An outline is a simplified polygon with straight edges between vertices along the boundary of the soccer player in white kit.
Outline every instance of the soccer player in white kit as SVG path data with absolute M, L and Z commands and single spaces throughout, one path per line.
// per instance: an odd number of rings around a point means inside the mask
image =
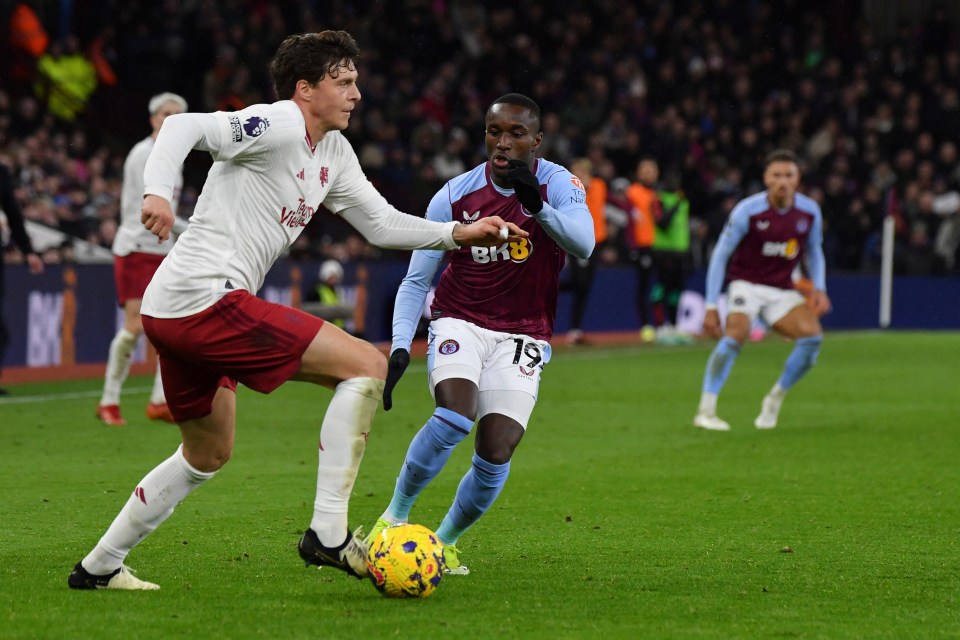
M 167 116 L 182 113 L 188 108 L 185 99 L 177 94 L 167 92 L 153 96 L 148 104 L 152 133 L 132 148 L 125 161 L 120 206 L 121 221 L 112 248 L 115 257 L 114 272 L 118 301 L 124 312 L 124 323 L 111 342 L 109 351 L 103 392 L 95 415 L 107 425 L 122 426 L 126 424 L 120 409 L 120 391 L 129 373 L 132 354 L 143 331 L 140 315 L 142 299 L 147 285 L 161 262 L 173 246 L 173 238 L 157 244 L 157 238 L 144 227 L 140 219 L 144 188 L 144 169 L 162 125 Z M 174 421 L 166 404 L 158 363 L 153 387 L 146 411 L 148 419 Z M 183 182 L 182 174 L 178 171 L 170 207 L 175 214 Z M 186 222 L 175 217 L 174 231 L 180 233 L 186 228 Z
M 123 563 L 132 548 L 163 522 L 186 496 L 216 473 L 230 459 L 234 438 L 237 381 L 266 394 L 288 380 L 309 381 L 335 390 L 321 424 L 317 486 L 312 519 L 297 548 L 307 564 L 333 566 L 359 578 L 367 576 L 365 543 L 348 529 L 348 503 L 376 409 L 382 400 L 387 359 L 372 345 L 302 311 L 255 298 L 269 268 L 293 244 L 320 204 L 349 221 L 371 242 L 388 248 L 405 249 L 501 245 L 501 228 L 516 242 L 529 233 L 495 216 L 470 224 L 432 222 L 394 210 L 365 178 L 353 149 L 341 133 L 360 99 L 356 66 L 360 52 L 351 35 L 338 30 L 289 36 L 278 49 L 269 67 L 280 101 L 250 106 L 240 112 L 172 115 L 164 123 L 146 167 L 142 221 L 162 242 L 168 237 L 174 218 L 170 205 L 179 166 L 192 148 L 209 151 L 214 160 L 190 223 L 156 273 L 143 298 L 142 315 L 145 331 L 158 351 L 168 405 L 181 431 L 182 444 L 175 453 L 143 478 L 95 548 L 75 566 L 68 579 L 70 588 L 157 589 L 158 585 L 138 579 Z

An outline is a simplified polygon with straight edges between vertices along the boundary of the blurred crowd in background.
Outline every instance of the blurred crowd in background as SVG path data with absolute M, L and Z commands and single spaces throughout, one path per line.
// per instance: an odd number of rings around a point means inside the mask
M 0 56 L 0 161 L 12 167 L 26 218 L 108 248 L 116 231 L 123 159 L 130 147 L 149 133 L 147 105 L 150 95 L 171 90 L 186 97 L 191 111 L 233 110 L 275 99 L 266 63 L 287 34 L 331 28 L 349 30 L 363 50 L 359 81 L 363 99 L 347 132 L 370 179 L 397 208 L 420 216 L 441 183 L 487 159 L 483 147 L 484 111 L 493 99 L 512 90 L 530 95 L 544 110 L 542 156 L 569 167 L 576 158 L 589 158 L 593 173 L 608 185 L 607 237 L 596 253 L 602 264 L 628 263 L 632 254 L 631 204 L 624 196 L 642 159 L 657 160 L 661 179 L 680 189 L 689 203 L 690 266 L 702 267 L 735 201 L 762 189 L 762 162 L 768 151 L 783 147 L 799 152 L 803 162 L 802 190 L 823 206 L 828 267 L 845 271 L 878 270 L 881 226 L 886 215 L 896 218 L 896 271 L 909 274 L 956 274 L 960 224 L 960 33 L 945 7 L 934 5 L 925 18 L 881 39 L 862 17 L 858 2 L 783 0 L 777 3 L 676 0 L 499 3 L 456 0 L 348 0 L 277 2 L 258 0 L 164 0 L 154 3 L 70 0 L 6 5 L 0 24 L 10 24 Z M 367 245 L 344 223 L 328 213 L 309 226 L 291 253 L 294 259 L 382 259 L 395 257 Z M 210 160 L 194 153 L 188 160 L 182 215 L 189 215 Z M 47 251 L 47 261 L 62 259 L 62 252 Z

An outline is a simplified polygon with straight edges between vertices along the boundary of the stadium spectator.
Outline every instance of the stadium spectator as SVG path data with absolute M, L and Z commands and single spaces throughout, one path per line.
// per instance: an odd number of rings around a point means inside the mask
M 571 320 L 571 327 L 566 337 L 570 344 L 584 344 L 586 340 L 583 328 L 583 321 L 593 282 L 595 263 L 600 252 L 595 250 L 589 257 L 583 258 L 571 255 L 567 259 L 566 264 L 568 271 L 567 279 L 561 283 L 561 291 L 570 291 L 573 297 Z M 583 185 L 585 192 L 585 202 L 593 220 L 595 246 L 600 246 L 606 241 L 607 235 L 606 214 L 607 192 L 607 184 L 601 177 L 594 175 L 592 162 L 588 158 L 580 157 L 571 162 L 570 171 Z
M 659 180 L 659 164 L 652 158 L 642 158 L 636 166 L 635 181 L 626 189 L 625 194 L 632 205 L 630 212 L 630 231 L 628 235 L 631 248 L 630 259 L 636 265 L 637 277 L 636 300 L 642 340 L 649 342 L 655 339 L 655 330 L 651 323 L 650 310 L 650 300 L 653 263 L 651 246 L 655 236 L 655 221 L 661 217 L 661 209 L 656 187 Z
M 321 318 L 355 335 L 353 330 L 355 308 L 353 304 L 349 304 L 343 299 L 342 286 L 344 275 L 343 265 L 337 259 L 328 259 L 321 264 L 316 282 L 312 292 L 306 296 L 301 308 L 305 311 Z
M 14 196 L 13 182 L 9 171 L 6 166 L 0 163 L 0 211 L 4 214 L 10 239 L 25 258 L 31 273 L 36 274 L 42 273 L 44 269 L 44 264 L 42 260 L 34 250 L 30 239 L 26 232 L 22 212 Z M 10 338 L 3 307 L 5 295 L 5 259 L 0 259 L 0 376 Z M 7 389 L 0 388 L 0 396 L 7 395 Z M 0 234 L 0 248 L 4 246 L 3 234 Z
M 955 189 L 935 197 L 932 204 L 933 212 L 942 217 L 935 240 L 934 250 L 938 258 L 942 261 L 944 270 L 948 273 L 953 273 L 957 262 L 957 253 L 960 246 L 960 191 Z
M 693 341 L 693 337 L 679 329 L 677 324 L 679 301 L 685 287 L 688 268 L 690 240 L 690 204 L 681 187 L 679 174 L 672 171 L 666 173 L 657 194 L 660 216 L 655 221 L 654 238 L 651 247 L 656 282 L 651 293 L 651 299 L 657 335 L 657 342 L 667 344 L 688 344 Z
M 776 427 L 782 403 L 788 391 L 815 363 L 823 339 L 819 317 L 831 308 L 825 285 L 825 263 L 822 251 L 822 220 L 820 208 L 812 199 L 796 192 L 800 179 L 799 159 L 792 151 L 776 150 L 767 157 L 763 178 L 766 190 L 741 200 L 734 208 L 711 258 L 708 270 L 704 333 L 720 340 L 708 359 L 699 407 L 694 419 L 694 427 L 727 432 L 731 425 L 717 416 L 717 400 L 743 344 L 748 338 L 753 320 L 759 315 L 767 325 L 796 342 L 781 376 L 763 400 L 761 411 L 753 425 L 762 430 Z M 793 273 L 803 259 L 813 287 L 808 300 L 794 288 Z M 716 306 L 724 280 L 728 280 L 726 327 L 722 327 Z
M 492 214 L 515 222 L 530 233 L 530 238 L 480 251 L 461 249 L 447 255 L 441 250 L 415 251 L 397 295 L 393 321 L 393 339 L 384 396 L 384 409 L 391 409 L 393 388 L 409 364 L 411 344 L 426 296 L 442 261 L 448 259 L 432 301 L 427 379 L 437 408 L 411 442 L 399 474 L 391 502 L 371 531 L 368 542 L 387 526 L 408 522 L 410 510 L 420 493 L 442 469 L 453 450 L 477 424 L 472 465 L 461 481 L 450 509 L 435 532 L 443 545 L 446 573 L 467 575 L 457 544 L 463 534 L 491 507 L 508 479 L 511 457 L 523 436 L 536 402 L 541 372 L 550 359 L 552 335 L 564 252 L 586 260 L 594 247 L 593 223 L 580 181 L 560 165 L 535 157 L 543 138 L 540 107 L 525 95 L 510 93 L 493 100 L 486 113 L 485 144 L 489 160 L 450 181 L 431 199 L 426 218 L 445 223 L 456 219 L 482 221 Z
M 120 401 L 121 389 L 129 373 L 132 355 L 143 332 L 140 310 L 145 289 L 162 261 L 173 246 L 173 238 L 158 244 L 156 237 L 144 228 L 140 220 L 144 189 L 144 169 L 164 121 L 169 116 L 185 112 L 188 106 L 183 97 L 167 92 L 153 96 L 148 104 L 151 133 L 132 148 L 125 161 L 120 209 L 121 221 L 112 245 L 117 301 L 123 310 L 124 322 L 110 343 L 103 392 L 95 414 L 105 425 L 122 426 L 127 423 L 121 414 Z M 145 411 L 148 419 L 174 422 L 167 406 L 158 362 L 151 394 Z M 183 183 L 182 171 L 178 171 L 170 208 L 176 214 Z M 175 232 L 180 233 L 186 228 L 186 222 L 176 217 Z
M 373 418 L 383 395 L 386 358 L 373 346 L 310 314 L 254 297 L 271 265 L 293 242 L 314 215 L 313 203 L 321 202 L 359 229 L 371 242 L 408 249 L 502 244 L 502 232 L 517 243 L 528 233 L 494 215 L 469 224 L 426 221 L 393 209 L 364 177 L 351 145 L 342 134 L 361 96 L 356 82 L 360 51 L 351 35 L 339 30 L 288 36 L 280 45 L 270 65 L 277 94 L 288 98 L 234 112 L 177 114 L 166 118 L 146 165 L 142 221 L 162 242 L 168 238 L 175 219 L 171 206 L 181 164 L 192 148 L 207 150 L 216 159 L 191 222 L 146 288 L 141 312 L 145 332 L 158 351 L 168 407 L 180 427 L 182 446 L 141 481 L 99 543 L 69 574 L 68 585 L 76 589 L 154 590 L 158 585 L 138 579 L 123 564 L 131 549 L 165 521 L 183 499 L 217 472 L 231 456 L 234 441 L 237 381 L 266 394 L 288 380 L 305 381 L 335 389 L 321 426 L 316 498 L 311 523 L 297 547 L 307 564 L 333 566 L 359 578 L 366 576 L 366 546 L 347 527 L 347 506 Z
M 79 39 L 73 35 L 69 35 L 61 42 L 54 42 L 48 51 L 39 58 L 37 66 L 38 76 L 35 90 L 38 97 L 44 100 L 50 113 L 63 121 L 72 122 L 86 110 L 88 102 L 97 85 L 97 74 L 94 65 L 88 60 L 80 49 Z
M 425 156 L 422 141 L 408 134 L 431 116 L 442 142 L 458 129 L 469 133 L 462 160 L 467 167 L 483 160 L 480 141 L 474 137 L 484 102 L 511 86 L 524 87 L 544 108 L 545 158 L 567 164 L 576 155 L 589 156 L 599 171 L 598 152 L 615 164 L 614 177 L 630 177 L 640 156 L 654 157 L 664 166 L 683 166 L 683 180 L 695 219 L 694 265 L 704 264 L 733 202 L 763 186 L 728 180 L 762 174 L 762 156 L 778 146 L 813 153 L 803 160 L 806 192 L 817 200 L 833 170 L 847 161 L 843 183 L 853 209 L 867 184 L 877 178 L 885 202 L 916 206 L 926 178 L 919 175 L 921 159 L 960 135 L 960 54 L 957 24 L 938 22 L 935 33 L 905 26 L 896 33 L 877 33 L 883 25 L 861 7 L 831 21 L 823 20 L 817 3 L 799 8 L 780 5 L 676 2 L 595 3 L 567 12 L 544 13 L 542 2 L 506 7 L 467 3 L 391 3 L 330 1 L 322 16 L 336 15 L 346 29 L 386 52 L 415 43 L 416 63 L 372 50 L 362 63 L 366 105 L 350 132 L 371 180 L 391 201 L 421 211 L 443 181 L 444 165 L 424 171 L 436 158 L 437 145 Z M 99 86 L 82 123 L 56 122 L 42 107 L 20 114 L 22 83 L 0 82 L 11 94 L 12 116 L 5 126 L 0 104 L 0 154 L 14 158 L 28 135 L 48 143 L 53 130 L 83 126 L 115 153 L 114 165 L 137 137 L 132 116 L 154 91 L 155 85 L 169 83 L 196 104 L 212 111 L 224 95 L 230 107 L 271 100 L 263 60 L 291 24 L 310 31 L 321 17 L 314 6 L 252 2 L 142 5 L 107 0 L 74 6 L 76 23 L 89 27 L 82 37 L 108 40 L 104 50 L 120 83 L 108 91 Z M 868 229 L 862 216 L 824 207 L 841 225 L 825 221 L 825 251 L 830 268 L 878 268 L 873 256 L 881 225 L 872 215 Z M 915 259 L 899 255 L 909 250 L 912 225 L 898 226 L 897 269 L 943 269 L 943 259 L 927 259 L 940 229 L 937 218 L 915 232 Z M 574 107 L 570 79 L 588 70 L 595 103 Z M 15 162 L 15 180 L 22 185 L 32 171 L 57 172 L 59 167 L 47 158 L 31 157 L 28 167 Z M 522 70 L 503 56 L 502 42 L 516 44 L 525 61 Z M 65 220 L 67 229 L 85 235 L 97 232 L 93 220 Z M 204 76 L 217 64 L 219 76 L 205 101 Z M 937 175 L 949 175 L 960 167 L 955 157 L 943 167 L 937 155 Z M 0 81 L 16 76 L 0 51 Z M 742 42 L 759 34 L 765 42 L 759 53 Z M 320 243 L 322 232 L 307 228 L 309 242 Z M 58 190 L 43 190 L 29 196 L 56 197 Z M 805 34 L 802 46 L 797 44 L 797 28 Z M 848 241 L 865 245 L 847 251 Z M 905 152 L 903 164 L 891 162 Z M 232 75 L 225 68 L 245 70 Z

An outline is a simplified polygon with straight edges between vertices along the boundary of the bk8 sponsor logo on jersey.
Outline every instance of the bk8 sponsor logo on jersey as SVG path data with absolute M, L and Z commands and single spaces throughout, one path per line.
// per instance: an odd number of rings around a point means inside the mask
M 474 262 L 480 264 L 484 264 L 500 262 L 507 260 L 517 263 L 522 263 L 528 259 L 533 249 L 532 244 L 528 238 L 523 238 L 516 241 L 512 241 L 495 247 L 483 247 L 475 246 L 471 247 L 471 251 Z
M 471 252 L 474 262 L 480 264 L 494 263 L 509 260 L 515 263 L 522 263 L 529 257 L 533 249 L 532 244 L 527 237 L 519 240 L 510 242 L 494 247 L 481 247 L 475 246 L 471 247 Z M 462 213 L 462 224 L 472 224 L 480 218 L 480 210 L 476 211 L 472 214 L 465 210 Z
M 793 238 L 785 242 L 778 242 L 768 241 L 763 243 L 761 250 L 762 255 L 766 257 L 781 257 L 787 259 L 793 259 L 798 255 L 799 249 L 799 242 Z

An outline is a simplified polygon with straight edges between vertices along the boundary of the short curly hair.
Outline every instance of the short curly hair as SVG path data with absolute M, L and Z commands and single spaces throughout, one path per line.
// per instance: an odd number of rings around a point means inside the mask
M 361 52 L 356 42 L 350 34 L 344 31 L 325 30 L 317 33 L 298 34 L 289 36 L 281 43 L 269 65 L 269 70 L 279 99 L 289 99 L 293 97 L 297 82 L 302 79 L 313 85 L 321 81 L 328 74 L 332 77 L 337 77 L 341 71 L 356 65 L 360 57 Z

